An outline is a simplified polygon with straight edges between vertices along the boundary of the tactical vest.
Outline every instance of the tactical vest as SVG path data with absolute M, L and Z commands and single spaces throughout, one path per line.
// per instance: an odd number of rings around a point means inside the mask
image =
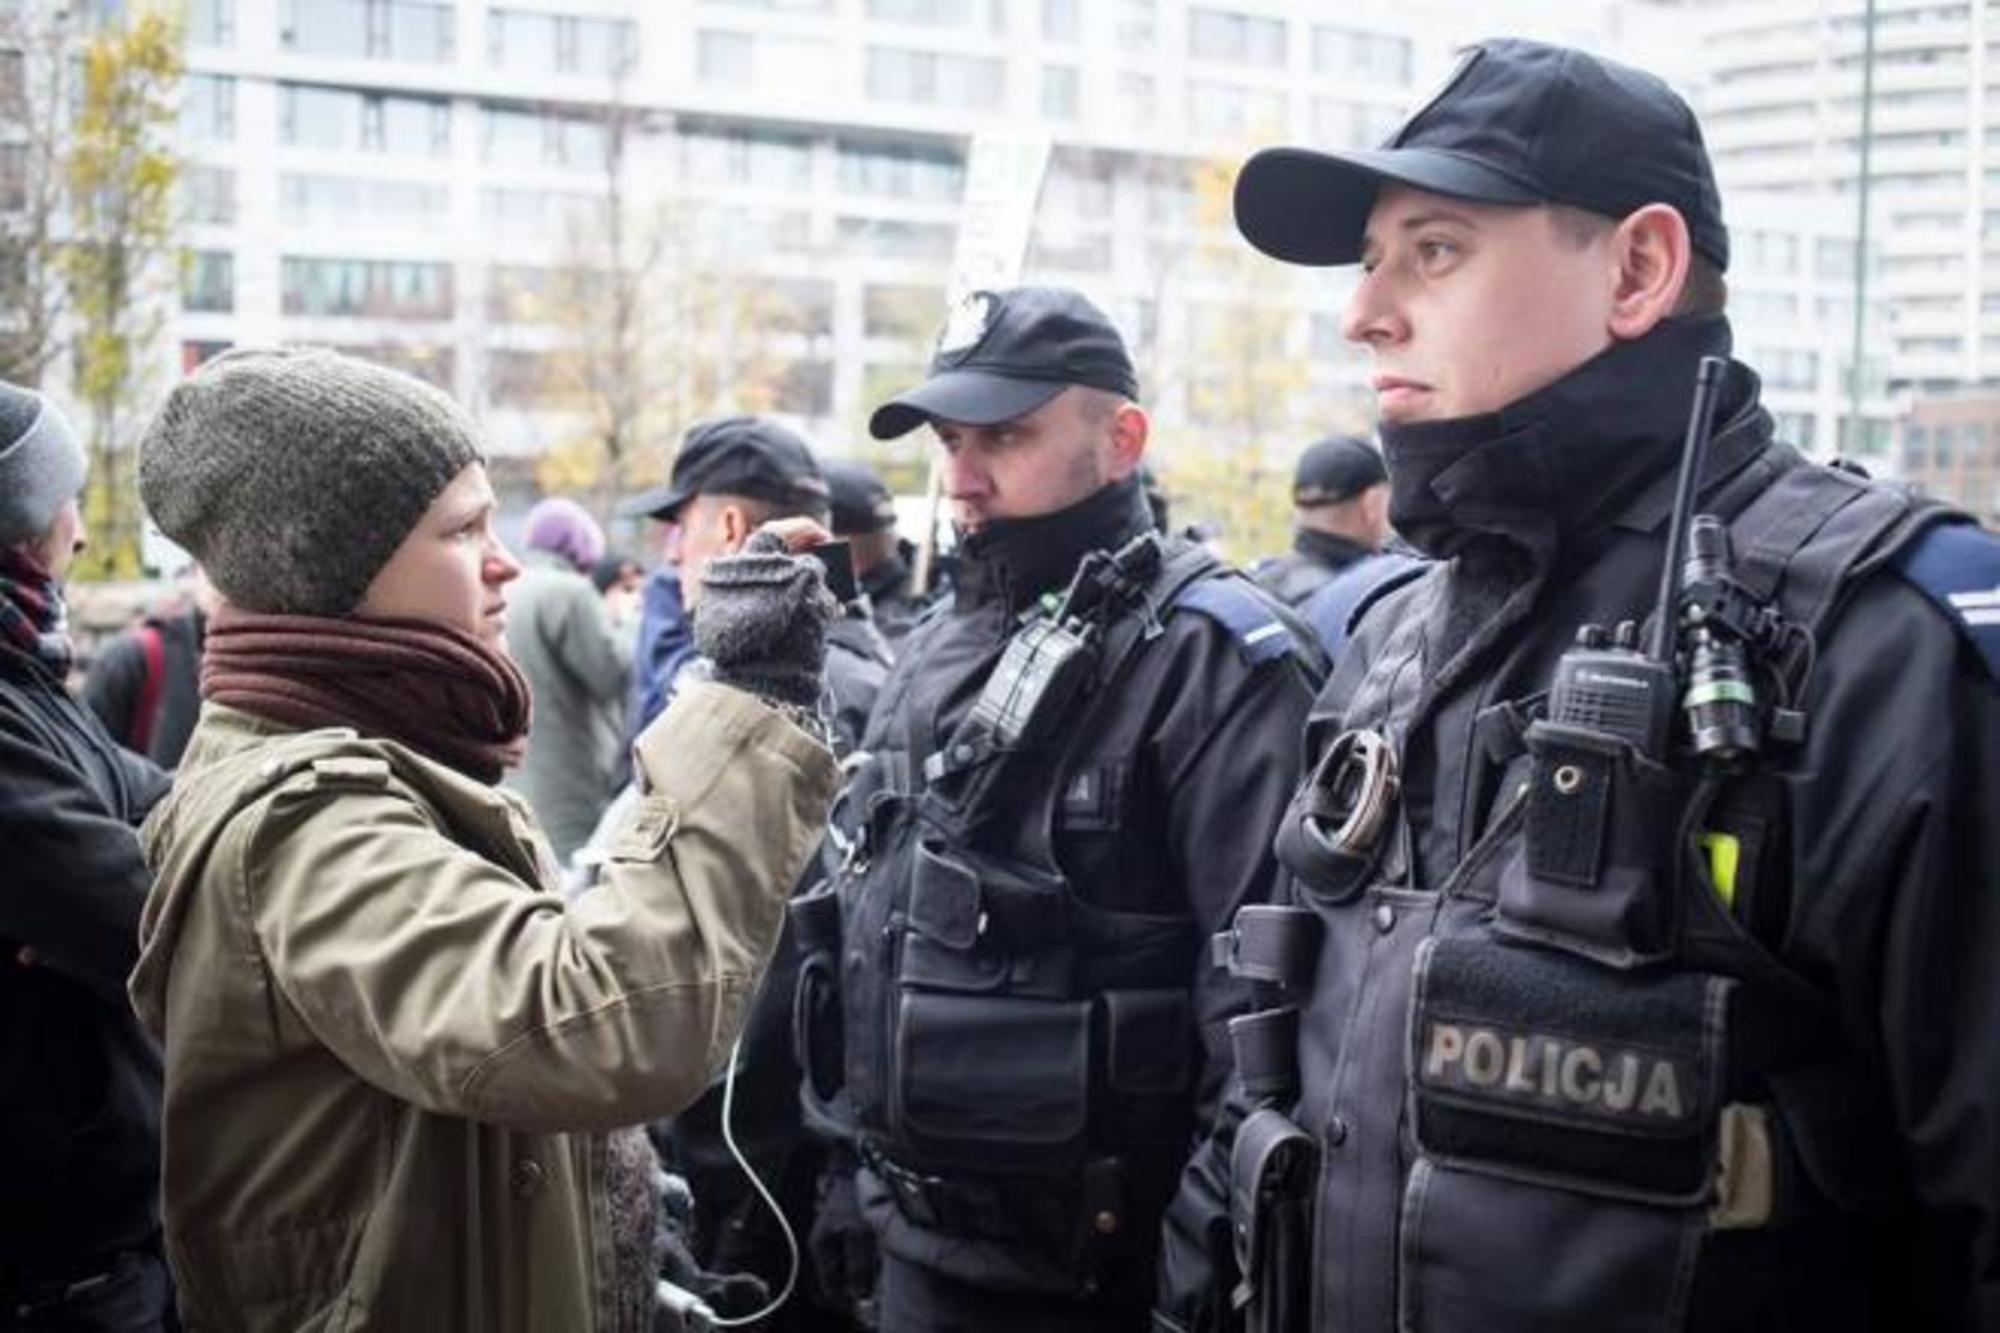
M 1197 1044 L 1187 987 L 1200 944 L 1188 915 L 1104 910 L 1073 891 L 1054 855 L 1057 809 L 1069 785 L 1095 772 L 1078 764 L 1141 646 L 1227 572 L 1197 546 L 1147 534 L 1115 556 L 1088 556 L 1068 596 L 1093 585 L 1086 652 L 1070 661 L 1044 637 L 1058 618 L 1027 617 L 964 722 L 946 737 L 917 736 L 903 704 L 910 672 L 898 672 L 876 717 L 893 719 L 837 801 L 830 820 L 828 880 L 792 905 L 803 959 L 794 1012 L 807 1121 L 851 1141 L 912 1226 L 950 1238 L 936 1263 L 983 1252 L 978 1271 L 958 1274 L 992 1285 L 1069 1292 L 1089 1290 L 1102 1263 L 1154 1245 L 1150 1224 L 1173 1187 L 1192 1129 Z
M 1513 1329 L 1672 1330 L 1685 1326 L 1698 1268 L 1715 1233 L 1811 1225 L 1814 1218 L 1893 1205 L 1893 1164 L 1837 1200 L 1824 1195 L 1818 1163 L 1882 1160 L 1895 1132 L 1885 1097 L 1844 1044 L 1831 997 L 1778 960 L 1728 900 L 1739 878 L 1784 876 L 1789 857 L 1784 759 L 1726 781 L 1650 761 L 1624 746 L 1536 721 L 1539 701 L 1515 699 L 1484 708 L 1476 733 L 1502 774 L 1498 798 L 1466 855 L 1433 891 L 1396 884 L 1400 814 L 1394 784 L 1342 746 L 1327 751 L 1288 809 L 1276 848 L 1294 878 L 1288 905 L 1246 907 L 1214 946 L 1217 963 L 1256 983 L 1268 1006 L 1231 1024 L 1240 1078 L 1252 1109 L 1236 1136 L 1230 1162 L 1232 1229 L 1241 1282 L 1229 1298 L 1252 1330 L 1313 1329 L 1466 1333 Z M 1773 446 L 1736 480 L 1731 539 L 1743 588 L 1814 634 L 1827 625 L 1855 580 L 1882 564 L 1940 512 Z M 1402 749 L 1426 705 L 1426 683 L 1397 668 L 1424 627 L 1431 584 L 1412 589 L 1346 710 Z M 1328 818 L 1370 819 L 1361 851 L 1324 835 Z

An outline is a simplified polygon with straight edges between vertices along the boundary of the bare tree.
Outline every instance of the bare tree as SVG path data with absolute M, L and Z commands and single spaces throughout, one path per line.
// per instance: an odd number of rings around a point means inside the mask
M 62 350 L 59 334 L 68 304 L 59 259 L 59 226 L 66 183 L 63 141 L 74 78 L 68 53 L 77 45 L 79 27 L 73 11 L 24 6 L 0 16 L 0 380 L 38 387 Z

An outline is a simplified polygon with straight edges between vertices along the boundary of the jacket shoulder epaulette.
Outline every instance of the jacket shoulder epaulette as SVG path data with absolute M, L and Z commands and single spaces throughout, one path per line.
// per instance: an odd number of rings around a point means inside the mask
M 1901 548 L 1891 563 L 1896 570 L 1934 602 L 1976 651 L 1990 678 L 2000 679 L 2000 538 L 1971 522 L 1935 522 Z
M 1174 599 L 1175 608 L 1197 612 L 1221 625 L 1229 634 L 1247 663 L 1254 665 L 1283 656 L 1294 649 L 1294 634 L 1274 606 L 1244 577 L 1232 574 L 1197 579 L 1181 589 Z

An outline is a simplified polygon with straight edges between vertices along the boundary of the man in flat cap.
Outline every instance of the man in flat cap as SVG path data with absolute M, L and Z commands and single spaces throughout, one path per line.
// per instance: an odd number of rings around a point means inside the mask
M 1379 452 L 1365 440 L 1337 434 L 1318 440 L 1302 451 L 1296 467 L 1292 491 L 1295 531 L 1292 551 L 1262 561 L 1250 572 L 1257 581 L 1290 607 L 1298 608 L 1335 576 L 1379 550 L 1387 536 L 1388 477 Z
M 1251 583 L 1194 545 L 1156 532 L 1138 478 L 1149 430 L 1124 342 L 1099 309 L 1073 290 L 1028 287 L 974 294 L 952 312 L 925 380 L 875 410 L 871 432 L 890 439 L 925 426 L 934 436 L 962 545 L 953 599 L 905 638 L 829 832 L 829 883 L 794 905 L 793 925 L 804 956 L 797 999 L 807 1119 L 833 1132 L 855 1162 L 853 1211 L 831 1190 L 814 1247 L 830 1290 L 859 1286 L 867 1248 L 831 1231 L 857 1211 L 880 1250 L 879 1327 L 889 1333 L 938 1329 L 1137 1330 L 1147 1326 L 1161 1210 L 1228 1066 L 1224 1026 L 1248 992 L 1204 965 L 1208 938 L 1242 904 L 1264 901 L 1276 873 L 1266 833 L 1295 774 L 1296 736 L 1320 666 L 1309 636 Z
M 1275 830 L 1292 892 L 1277 913 L 1244 913 L 1219 955 L 1232 972 L 1267 984 L 1270 1008 L 1237 1024 L 1242 1075 L 1224 1131 L 1197 1155 L 1171 1217 L 1158 1326 L 1410 1330 L 1993 1329 L 2000 1312 L 2000 822 L 1990 817 L 2000 776 L 2000 544 L 1954 512 L 1805 459 L 1776 439 L 1752 370 L 1732 359 L 1725 307 L 1729 236 L 1695 115 L 1659 78 L 1571 48 L 1500 39 L 1470 49 L 1443 89 L 1377 151 L 1266 150 L 1247 161 L 1236 184 L 1236 222 L 1251 244 L 1288 263 L 1360 266 L 1344 330 L 1371 358 L 1396 531 L 1429 559 L 1364 602 L 1307 735 L 1309 777 Z

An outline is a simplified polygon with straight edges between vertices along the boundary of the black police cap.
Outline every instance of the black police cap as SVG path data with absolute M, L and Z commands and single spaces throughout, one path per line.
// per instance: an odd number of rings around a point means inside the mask
M 1295 506 L 1306 507 L 1341 502 L 1389 479 L 1380 451 L 1366 441 L 1350 436 L 1333 436 L 1315 442 L 1302 452 L 1295 473 L 1293 496 Z
M 828 459 L 823 466 L 831 501 L 831 526 L 836 537 L 879 532 L 895 528 L 896 514 L 892 495 L 873 470 L 863 464 L 849 460 Z
M 825 508 L 829 491 L 818 461 L 804 439 L 774 420 L 752 416 L 730 416 L 699 423 L 685 434 L 669 482 L 626 500 L 618 507 L 621 516 L 646 516 L 671 520 L 689 500 L 702 493 L 739 495 L 780 504 Z
M 1357 263 L 1367 221 L 1382 184 L 1398 183 L 1445 196 L 1503 205 L 1558 203 L 1617 219 L 1653 202 L 1672 205 L 1688 223 L 1694 249 L 1725 271 L 1729 246 L 1718 192 L 1696 117 L 1684 100 L 1656 76 L 1581 51 L 1518 39 L 1494 39 L 1468 49 L 1443 88 L 1379 149 L 1336 151 L 1278 148 L 1261 151 L 1244 164 L 1234 191 L 1238 230 L 1258 249 L 1278 259 L 1311 266 Z
M 1065 288 L 1021 287 L 999 292 L 975 291 L 951 312 L 924 382 L 879 406 L 870 418 L 870 433 L 879 440 L 898 437 L 929 421 L 940 420 L 991 426 L 1034 410 L 1069 386 L 1097 387 L 1129 399 L 1138 397 L 1136 374 L 1121 337 L 1102 311 L 1079 293 Z

